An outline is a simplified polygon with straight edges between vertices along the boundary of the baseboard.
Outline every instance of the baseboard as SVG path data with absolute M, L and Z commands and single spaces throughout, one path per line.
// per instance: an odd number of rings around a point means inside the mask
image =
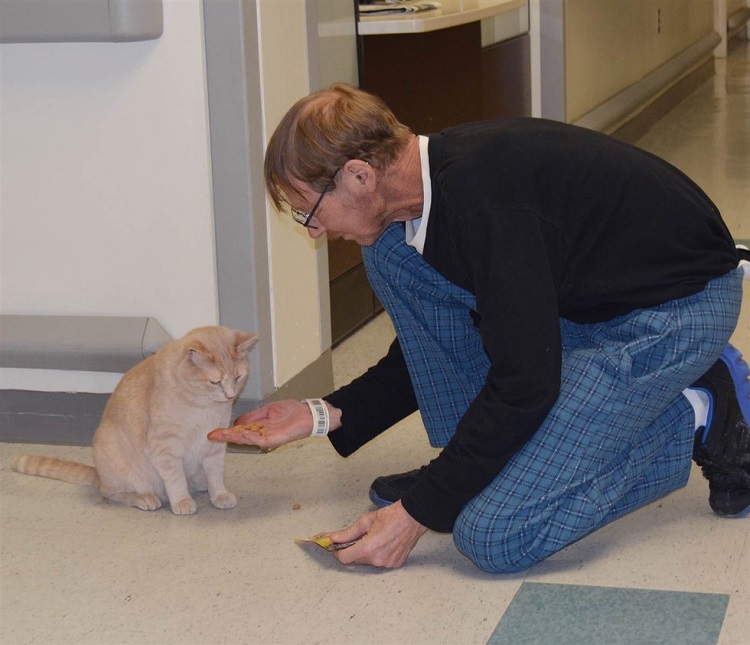
M 628 143 L 635 143 L 641 138 L 662 118 L 673 109 L 684 99 L 697 88 L 712 77 L 715 73 L 713 60 L 709 60 L 670 88 L 656 99 L 643 108 L 637 113 L 610 133 L 613 137 Z
M 719 35 L 715 32 L 708 35 L 635 83 L 576 120 L 573 124 L 602 132 L 610 133 L 620 130 L 638 114 L 698 69 L 704 67 L 707 62 L 712 63 L 712 51 L 721 40 Z
M 170 341 L 171 337 L 155 318 L 142 316 L 90 316 L 0 315 L 0 367 L 51 370 L 60 370 L 123 373 Z
M 0 390 L 0 442 L 84 446 L 90 445 L 110 394 L 24 391 L 20 390 Z M 301 373 L 261 401 L 256 399 L 240 398 L 235 405 L 233 415 L 238 415 L 258 407 L 263 403 L 281 399 L 315 397 L 327 394 L 334 390 L 332 372 L 332 353 L 330 349 Z
M 0 390 L 0 442 L 13 443 L 38 443 L 58 445 L 89 445 L 110 394 L 37 392 L 14 390 Z

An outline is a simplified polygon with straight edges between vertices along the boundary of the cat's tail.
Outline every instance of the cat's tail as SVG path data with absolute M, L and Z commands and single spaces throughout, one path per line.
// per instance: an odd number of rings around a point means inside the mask
M 72 483 L 93 486 L 98 486 L 99 480 L 96 469 L 94 467 L 74 462 L 36 455 L 20 455 L 14 458 L 12 465 L 13 470 L 20 473 L 40 476 Z

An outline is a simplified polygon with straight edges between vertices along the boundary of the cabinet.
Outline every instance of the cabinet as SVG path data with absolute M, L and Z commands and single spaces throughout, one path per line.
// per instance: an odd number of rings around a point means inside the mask
M 441 29 L 416 33 L 394 33 L 359 36 L 359 67 L 360 87 L 382 97 L 399 119 L 419 134 L 427 134 L 464 122 L 503 117 L 531 115 L 530 40 L 527 32 L 493 43 L 491 28 L 478 20 Z
M 357 243 L 350 240 L 337 239 L 328 241 L 329 280 L 331 311 L 331 332 L 333 345 L 339 342 L 383 309 L 370 286 L 366 276 L 360 247 Z
M 360 36 L 360 86 L 384 99 L 399 120 L 419 134 L 426 134 L 463 122 L 482 119 L 481 92 L 481 39 L 479 21 L 424 33 Z

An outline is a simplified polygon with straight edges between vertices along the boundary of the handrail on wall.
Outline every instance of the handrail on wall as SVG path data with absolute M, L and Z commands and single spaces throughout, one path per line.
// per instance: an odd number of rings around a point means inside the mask
M 162 0 L 0 0 L 0 43 L 81 42 L 125 42 L 158 39 L 163 31 L 163 17 Z

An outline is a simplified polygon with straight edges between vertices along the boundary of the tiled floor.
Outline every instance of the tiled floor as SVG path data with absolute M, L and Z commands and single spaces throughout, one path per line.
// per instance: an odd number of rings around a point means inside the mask
M 525 574 L 492 577 L 477 570 L 455 550 L 449 535 L 426 534 L 403 569 L 385 572 L 358 566 L 344 567 L 317 547 L 295 545 L 293 538 L 343 526 L 368 508 L 366 490 L 374 476 L 420 466 L 436 454 L 426 440 L 415 415 L 344 461 L 324 441 L 309 440 L 263 455 L 229 454 L 226 480 L 240 500 L 235 510 L 217 511 L 202 497 L 196 516 L 178 517 L 165 510 L 149 513 L 104 502 L 92 490 L 10 472 L 12 455 L 29 450 L 91 463 L 89 448 L 0 444 L 0 644 L 244 643 L 380 643 L 481 643 L 708 644 L 750 644 L 750 517 L 728 520 L 714 516 L 707 505 L 707 485 L 696 469 L 687 487 L 608 526 L 559 553 Z M 642 145 L 680 166 L 697 179 L 719 204 L 737 238 L 750 238 L 750 55 L 747 44 L 734 48 L 732 61 L 643 138 Z M 387 318 L 382 315 L 334 351 L 337 383 L 345 383 L 382 354 L 394 333 Z M 733 341 L 750 356 L 750 283 L 746 283 L 743 316 Z

